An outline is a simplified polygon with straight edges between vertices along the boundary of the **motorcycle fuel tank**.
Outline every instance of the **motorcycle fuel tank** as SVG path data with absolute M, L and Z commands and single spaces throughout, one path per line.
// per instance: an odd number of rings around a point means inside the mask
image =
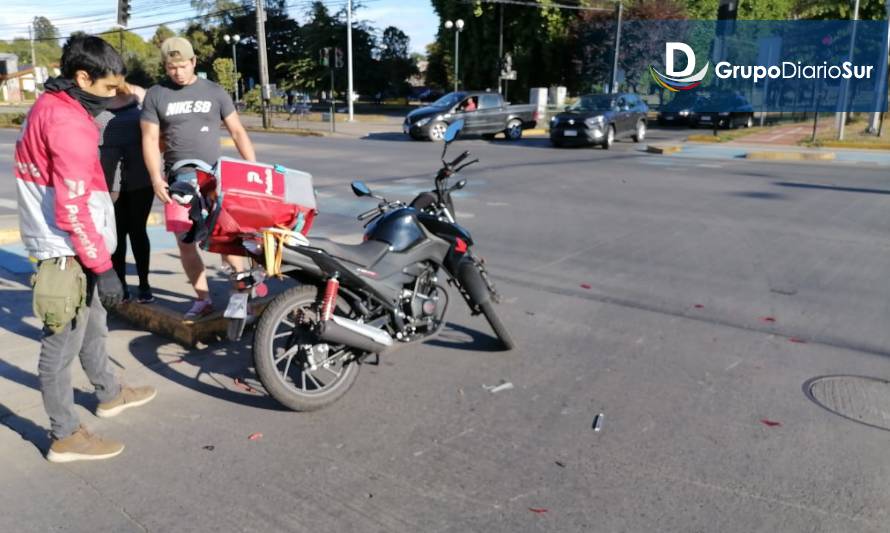
M 365 239 L 385 242 L 390 245 L 393 252 L 403 252 L 422 242 L 426 237 L 417 220 L 417 211 L 412 208 L 400 208 L 387 213 L 370 225 L 365 233 Z

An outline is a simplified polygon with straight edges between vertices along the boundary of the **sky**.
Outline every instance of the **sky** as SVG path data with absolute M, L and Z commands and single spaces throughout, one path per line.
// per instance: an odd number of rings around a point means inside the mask
M 108 30 L 116 21 L 117 0 L 33 0 L 20 4 L 12 0 L 0 0 L 0 40 L 10 40 L 16 37 L 28 37 L 28 27 L 34 16 L 45 16 L 60 30 L 62 36 L 78 30 L 93 32 Z M 356 10 L 355 15 L 357 19 L 370 21 L 372 25 L 381 29 L 391 25 L 398 27 L 411 38 L 411 51 L 424 53 L 426 45 L 434 40 L 438 25 L 438 20 L 429 0 L 360 0 L 364 6 Z M 194 14 L 187 0 L 131 0 L 131 16 L 129 27 L 133 28 L 186 18 Z M 292 16 L 301 21 L 303 12 L 310 0 L 288 0 Z M 345 0 L 323 0 L 334 12 L 345 5 Z M 152 36 L 154 27 L 135 31 L 144 37 Z M 168 24 L 175 29 L 181 27 L 184 23 Z

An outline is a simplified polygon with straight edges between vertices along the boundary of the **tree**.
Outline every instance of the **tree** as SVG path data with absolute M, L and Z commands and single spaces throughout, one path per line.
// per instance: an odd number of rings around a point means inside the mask
M 45 17 L 41 16 L 38 16 L 33 19 L 34 38 L 38 40 L 53 40 L 58 39 L 59 33 L 56 27 Z
M 826 20 L 848 20 L 853 18 L 854 2 L 822 0 L 798 0 L 796 9 L 802 18 Z M 859 19 L 864 20 L 885 20 L 887 15 L 883 0 L 860 0 Z
M 416 63 L 409 54 L 410 39 L 407 35 L 396 27 L 390 26 L 384 30 L 381 42 L 380 66 L 383 77 L 384 90 L 393 95 L 401 96 L 407 94 L 408 90 L 407 79 L 418 72 Z
M 215 81 L 227 91 L 227 92 L 234 93 L 237 78 L 233 68 L 233 63 L 231 59 L 227 58 L 218 58 L 213 61 L 213 68 L 215 75 Z
M 159 48 L 163 42 L 167 39 L 176 35 L 175 32 L 165 25 L 161 24 L 156 30 L 155 33 L 151 39 L 151 44 Z

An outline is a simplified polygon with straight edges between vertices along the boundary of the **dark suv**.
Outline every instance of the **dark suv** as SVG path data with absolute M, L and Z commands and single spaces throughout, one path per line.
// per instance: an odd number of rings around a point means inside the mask
M 553 145 L 559 147 L 571 144 L 601 145 L 605 149 L 609 149 L 617 138 L 630 137 L 636 142 L 642 141 L 646 136 L 648 106 L 638 95 L 631 93 L 618 93 L 616 94 L 598 94 L 582 96 L 564 112 L 552 118 L 550 124 L 550 140 Z

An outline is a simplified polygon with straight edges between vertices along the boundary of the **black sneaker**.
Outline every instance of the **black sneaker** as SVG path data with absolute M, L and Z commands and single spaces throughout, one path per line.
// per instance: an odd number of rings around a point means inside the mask
M 151 303 L 155 301 L 155 299 L 150 288 L 145 289 L 139 289 L 138 296 L 138 300 L 137 298 L 138 303 L 143 304 Z

